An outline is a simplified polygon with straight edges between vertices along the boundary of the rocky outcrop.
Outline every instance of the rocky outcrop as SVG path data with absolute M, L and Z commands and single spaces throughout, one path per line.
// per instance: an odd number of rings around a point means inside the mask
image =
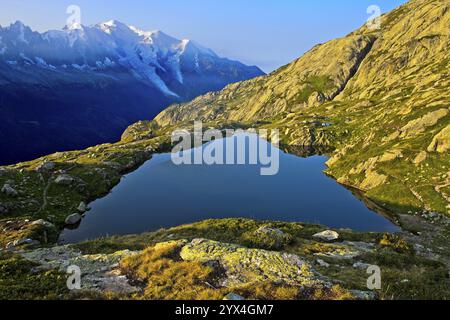
M 48 171 L 54 169 L 56 166 L 57 165 L 53 162 L 44 161 L 39 165 L 36 168 L 37 171 Z
M 270 281 L 295 285 L 312 285 L 320 283 L 315 273 L 310 264 L 296 255 L 258 249 L 250 249 L 232 244 L 228 244 L 202 239 L 195 239 L 190 243 L 183 247 L 180 254 L 183 260 L 205 262 L 218 261 L 225 270 L 226 277 L 222 282 L 222 286 L 232 286 L 247 283 L 262 281 Z
M 70 185 L 76 180 L 73 177 L 67 174 L 62 174 L 58 176 L 57 176 L 54 182 L 57 184 L 62 185 Z
M 449 150 L 450 150 L 450 125 L 446 126 L 441 132 L 436 135 L 430 145 L 429 145 L 427 150 L 430 152 L 434 152 L 443 153 Z
M 78 205 L 77 210 L 81 213 L 85 213 L 89 209 L 85 202 L 80 202 L 79 207 Z
M 130 285 L 126 276 L 122 275 L 119 270 L 118 265 L 121 259 L 137 253 L 128 250 L 116 252 L 112 254 L 106 254 L 84 255 L 68 246 L 58 246 L 50 248 L 44 248 L 31 251 L 26 251 L 19 253 L 22 257 L 37 264 L 36 270 L 47 270 L 56 269 L 63 273 L 68 273 L 68 267 L 73 266 L 78 267 L 81 272 L 81 289 L 98 291 L 103 293 L 107 292 L 111 292 L 119 294 L 131 294 L 140 291 L 140 288 Z
M 292 241 L 292 236 L 276 228 L 274 228 L 269 225 L 266 225 L 259 228 L 255 231 L 244 235 L 249 243 L 254 243 L 261 247 L 268 249 L 277 250 L 281 249 Z
M 335 232 L 337 231 L 330 230 L 326 230 L 324 231 L 313 235 L 314 239 L 315 238 L 326 241 L 333 241 L 339 239 L 339 233 Z
M 68 225 L 75 225 L 81 222 L 82 218 L 82 217 L 79 213 L 75 213 L 70 215 L 65 219 L 65 224 Z

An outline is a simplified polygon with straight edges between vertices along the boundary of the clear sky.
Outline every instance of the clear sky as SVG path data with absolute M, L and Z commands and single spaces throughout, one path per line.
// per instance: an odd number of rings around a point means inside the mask
M 5 26 L 19 19 L 34 30 L 43 31 L 62 28 L 66 23 L 67 17 L 66 10 L 69 5 L 78 5 L 81 9 L 81 23 L 87 25 L 114 19 L 147 30 L 159 30 L 181 39 L 188 38 L 214 50 L 220 55 L 239 60 L 248 64 L 257 65 L 267 72 L 271 71 L 293 60 L 316 44 L 344 35 L 364 24 L 369 17 L 366 9 L 371 5 L 378 5 L 382 12 L 387 12 L 405 2 L 406 0 L 241 0 L 130 0 L 126 1 L 98 0 L 0 0 L 0 25 Z

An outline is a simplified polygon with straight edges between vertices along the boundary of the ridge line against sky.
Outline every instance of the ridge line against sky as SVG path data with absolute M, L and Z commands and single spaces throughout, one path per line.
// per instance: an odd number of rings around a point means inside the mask
M 382 12 L 387 12 L 406 2 L 406 0 L 359 0 L 337 1 L 333 0 L 308 1 L 302 0 L 136 0 L 125 2 L 121 1 L 101 0 L 92 1 L 84 0 L 43 0 L 39 1 L 29 0 L 0 0 L 0 26 L 6 26 L 18 19 L 40 33 L 52 29 L 62 29 L 68 17 L 66 10 L 70 5 L 78 5 L 81 9 L 81 22 L 85 25 L 91 25 L 114 19 L 144 30 L 160 30 L 179 39 L 190 39 L 214 51 L 219 55 L 251 65 L 257 65 L 266 72 L 270 72 L 294 60 L 315 45 L 347 34 L 363 25 L 371 15 L 366 9 L 373 4 L 379 6 Z

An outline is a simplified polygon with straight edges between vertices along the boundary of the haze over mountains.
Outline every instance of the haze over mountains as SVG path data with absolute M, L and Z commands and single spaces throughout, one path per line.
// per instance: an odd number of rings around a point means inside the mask
M 178 40 L 160 31 L 145 31 L 114 20 L 87 27 L 79 25 L 41 33 L 35 32 L 21 22 L 17 22 L 5 28 L 0 27 L 0 115 L 2 119 L 0 138 L 10 143 L 0 146 L 0 164 L 22 161 L 56 151 L 85 147 L 99 143 L 117 140 L 124 129 L 135 121 L 152 118 L 171 103 L 189 100 L 203 93 L 222 89 L 227 84 L 255 77 L 264 74 L 259 68 L 247 66 L 239 62 L 220 57 L 212 51 L 190 40 Z

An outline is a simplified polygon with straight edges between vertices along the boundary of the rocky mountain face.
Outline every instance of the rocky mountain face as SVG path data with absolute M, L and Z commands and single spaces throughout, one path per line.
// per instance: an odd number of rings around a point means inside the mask
M 207 94 L 185 104 L 174 105 L 157 116 L 156 121 L 160 126 L 182 126 L 194 120 L 201 120 L 218 124 L 233 121 L 256 127 L 262 126 L 280 129 L 285 146 L 328 146 L 334 149 L 328 162 L 328 173 L 342 183 L 364 190 L 368 196 L 379 204 L 396 212 L 421 214 L 426 211 L 450 212 L 450 146 L 449 142 L 450 110 L 449 72 L 450 22 L 450 5 L 447 1 L 425 0 L 414 0 L 381 17 L 381 29 L 373 30 L 366 25 L 343 38 L 316 46 L 299 59 L 269 75 L 230 85 L 219 92 Z
M 113 20 L 89 27 L 79 25 L 41 33 L 36 32 L 19 22 L 5 28 L 0 27 L 0 114 L 3 120 L 0 132 L 1 139 L 11 142 L 0 147 L 0 163 L 16 162 L 57 151 L 78 148 L 118 140 L 120 135 L 127 126 L 139 120 L 151 119 L 171 103 L 185 101 L 207 92 L 221 89 L 228 84 L 262 75 L 262 71 L 256 67 L 251 67 L 218 56 L 211 50 L 203 47 L 190 40 L 178 40 L 160 31 L 148 32 Z

